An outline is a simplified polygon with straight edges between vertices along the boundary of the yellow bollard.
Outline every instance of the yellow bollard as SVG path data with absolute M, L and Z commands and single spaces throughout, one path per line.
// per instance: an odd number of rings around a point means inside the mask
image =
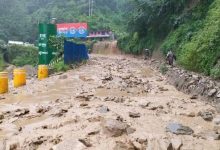
M 48 77 L 48 66 L 46 65 L 39 65 L 38 68 L 38 79 L 40 80 L 44 79 Z
M 23 69 L 14 69 L 14 86 L 15 88 L 20 87 L 26 85 L 26 71 Z
M 0 72 L 0 94 L 3 94 L 8 92 L 8 73 L 6 72 Z

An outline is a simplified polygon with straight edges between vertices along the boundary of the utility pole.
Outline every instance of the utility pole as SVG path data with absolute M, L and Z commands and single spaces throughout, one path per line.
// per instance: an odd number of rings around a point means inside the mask
M 91 0 L 89 0 L 89 17 L 90 15 L 91 4 Z
M 91 0 L 91 17 L 93 14 L 93 10 L 94 0 Z
M 93 8 L 94 4 L 94 0 L 89 0 L 89 16 L 92 16 L 93 14 L 94 9 Z

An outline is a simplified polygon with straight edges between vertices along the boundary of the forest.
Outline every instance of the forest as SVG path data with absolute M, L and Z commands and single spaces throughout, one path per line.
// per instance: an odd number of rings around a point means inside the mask
M 161 53 L 166 54 L 168 50 L 173 50 L 177 56 L 177 63 L 184 68 L 209 75 L 215 78 L 220 78 L 220 0 L 145 0 L 93 0 L 93 14 L 89 16 L 89 0 L 66 0 L 62 1 L 58 0 L 9 0 L 11 1 L 1 0 L 0 3 L 0 38 L 3 44 L 9 40 L 15 40 L 33 43 L 37 44 L 38 22 L 48 22 L 53 17 L 57 18 L 57 22 L 88 22 L 90 30 L 112 30 L 115 34 L 117 38 L 119 48 L 123 51 L 137 55 L 142 54 L 143 48 L 149 48 L 156 51 L 161 51 Z

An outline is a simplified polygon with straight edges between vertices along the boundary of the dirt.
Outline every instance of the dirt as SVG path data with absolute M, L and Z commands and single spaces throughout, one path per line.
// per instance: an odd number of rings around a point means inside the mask
M 69 71 L 61 75 L 55 75 L 42 81 L 39 81 L 33 78 L 28 80 L 27 85 L 15 90 L 10 82 L 10 94 L 0 95 L 0 112 L 3 116 L 0 121 L 0 148 L 30 150 L 34 149 L 43 150 L 77 150 L 84 149 L 93 150 L 136 149 L 144 150 L 175 149 L 177 147 L 184 150 L 220 150 L 220 142 L 218 139 L 218 133 L 214 133 L 215 139 L 198 136 L 202 133 L 208 131 L 212 132 L 216 126 L 212 121 L 206 121 L 198 114 L 201 112 L 211 112 L 214 118 L 218 115 L 214 107 L 199 99 L 191 100 L 191 96 L 178 91 L 171 85 L 167 82 L 166 78 L 157 71 L 152 69 L 144 60 L 122 55 L 114 55 L 108 56 L 93 54 L 87 64 L 77 69 Z M 166 131 L 166 127 L 171 123 L 177 123 L 188 127 L 193 130 L 193 134 L 189 135 L 178 135 Z M 109 135 L 105 128 L 112 133 L 118 136 Z M 65 78 L 60 77 L 65 75 Z
M 121 54 L 121 52 L 118 48 L 117 45 L 117 41 L 100 41 L 96 43 L 95 43 L 93 47 L 93 53 L 100 54 L 106 54 L 110 55 Z

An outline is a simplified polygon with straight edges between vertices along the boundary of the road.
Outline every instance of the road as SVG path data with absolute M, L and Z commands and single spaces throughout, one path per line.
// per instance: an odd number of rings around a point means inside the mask
M 49 78 L 42 81 L 34 79 L 29 79 L 26 86 L 16 89 L 10 87 L 10 94 L 0 95 L 0 149 L 23 150 L 31 150 L 35 149 L 44 150 L 78 150 L 82 149 L 95 150 L 124 150 L 128 149 L 133 150 L 137 149 L 150 150 L 180 149 L 187 150 L 220 150 L 220 141 L 216 140 L 218 135 L 214 130 L 214 122 L 208 121 L 211 113 L 214 118 L 217 114 L 214 108 L 203 101 L 190 99 L 190 96 L 178 91 L 165 80 L 167 79 L 157 71 L 152 69 L 146 61 L 128 56 L 116 56 L 92 55 L 87 64 L 75 69 L 62 74 L 53 75 Z M 167 130 L 174 123 L 182 124 L 183 127 L 179 133 Z M 206 116 L 200 115 L 205 113 Z

